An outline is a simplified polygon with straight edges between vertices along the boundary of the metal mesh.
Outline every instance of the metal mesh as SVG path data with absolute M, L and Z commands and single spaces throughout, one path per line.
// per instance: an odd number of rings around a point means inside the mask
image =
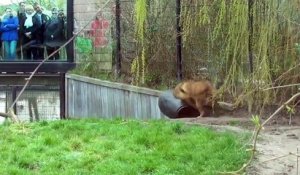
M 6 98 L 7 100 L 6 96 L 7 98 L 6 93 L 5 91 L 0 91 L 0 112 L 6 112 L 7 106 L 6 108 L 7 104 L 6 106 Z M 0 124 L 4 122 L 4 118 L 2 117 L 0 117 Z
M 42 86 L 40 87 L 29 87 L 27 91 L 26 89 L 16 104 L 15 111 L 17 115 L 21 121 L 28 121 L 51 120 L 55 120 L 60 119 L 60 96 L 59 87 L 53 86 Z M 11 87 L 0 87 L 0 112 L 6 112 L 7 108 L 9 108 L 13 101 L 14 97 L 15 99 L 14 91 L 17 96 L 20 91 L 20 88 L 15 86 Z

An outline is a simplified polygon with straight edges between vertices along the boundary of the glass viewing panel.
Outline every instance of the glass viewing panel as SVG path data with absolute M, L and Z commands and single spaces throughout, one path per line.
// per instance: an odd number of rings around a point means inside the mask
M 15 3 L 1 4 L 0 10 L 1 22 L 0 35 L 1 33 L 1 44 L 0 46 L 1 50 L 0 61 L 40 61 L 57 49 L 66 42 L 67 36 L 67 0 L 42 0 L 38 1 L 28 0 L 20 3 Z M 67 61 L 67 53 L 66 48 L 64 48 L 49 58 L 49 61 Z M 17 1 L 9 1 L 13 3 Z

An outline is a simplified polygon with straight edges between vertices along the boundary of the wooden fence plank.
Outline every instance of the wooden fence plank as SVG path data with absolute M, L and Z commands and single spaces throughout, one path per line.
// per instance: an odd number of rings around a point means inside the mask
M 76 75 L 72 75 L 68 74 L 66 77 L 66 86 L 67 92 L 66 92 L 67 117 L 72 118 L 96 117 L 103 118 L 111 118 L 120 117 L 124 118 L 147 119 L 160 119 L 165 117 L 160 111 L 158 105 L 158 99 L 161 92 L 156 90 L 123 84 L 100 80 L 92 78 Z

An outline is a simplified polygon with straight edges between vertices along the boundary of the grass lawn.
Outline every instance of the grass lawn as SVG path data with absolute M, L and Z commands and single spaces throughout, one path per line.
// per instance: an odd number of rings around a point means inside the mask
M 92 174 L 107 175 L 117 174 L 124 175 L 147 174 L 168 175 L 166 174 L 191 175 L 219 174 L 216 172 L 235 170 L 242 166 L 247 161 L 249 154 L 244 150 L 248 149 L 245 145 L 247 136 L 234 134 L 229 132 L 219 132 L 197 126 L 192 126 L 177 122 L 163 121 L 165 120 L 152 121 L 120 120 L 122 119 L 108 120 L 86 119 L 82 120 L 69 120 L 32 123 L 19 125 L 11 124 L 6 124 L 0 127 L 0 175 L 19 175 L 34 174 L 49 175 L 47 174 L 59 175 L 63 174 L 70 175 Z

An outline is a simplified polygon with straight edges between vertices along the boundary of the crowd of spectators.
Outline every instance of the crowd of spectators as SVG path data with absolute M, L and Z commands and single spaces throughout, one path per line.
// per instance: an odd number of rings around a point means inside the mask
M 66 17 L 63 10 L 56 7 L 49 9 L 51 13 L 50 15 L 45 13 L 45 9 L 39 3 L 28 4 L 25 2 L 20 2 L 17 12 L 10 8 L 6 8 L 3 14 L 0 19 L 0 24 L 1 46 L 3 51 L 2 55 L 4 60 L 8 61 L 23 60 L 39 60 L 44 59 L 45 55 L 49 55 L 58 48 L 62 45 L 65 40 L 65 31 Z M 51 56 L 50 60 L 58 60 L 60 57 L 59 52 Z

